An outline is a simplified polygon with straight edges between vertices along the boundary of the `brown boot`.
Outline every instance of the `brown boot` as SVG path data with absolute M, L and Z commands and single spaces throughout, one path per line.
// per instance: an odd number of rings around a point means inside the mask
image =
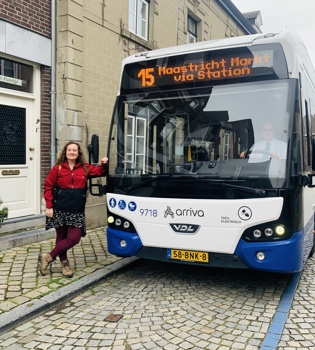
M 62 273 L 64 277 L 71 278 L 73 276 L 73 272 L 71 268 L 70 269 L 70 265 L 69 260 L 63 260 L 65 261 L 61 261 L 61 263 Z
M 42 276 L 45 276 L 47 273 L 47 269 L 48 267 L 53 261 L 54 260 L 49 253 L 40 253 L 38 257 L 39 265 L 39 271 Z

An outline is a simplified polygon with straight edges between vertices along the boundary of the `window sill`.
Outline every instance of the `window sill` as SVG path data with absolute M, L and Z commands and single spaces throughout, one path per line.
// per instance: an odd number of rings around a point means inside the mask
M 140 37 L 126 29 L 122 29 L 121 31 L 121 35 L 122 37 L 130 40 L 140 45 L 149 50 L 157 49 L 158 47 L 155 41 L 147 41 L 147 40 Z

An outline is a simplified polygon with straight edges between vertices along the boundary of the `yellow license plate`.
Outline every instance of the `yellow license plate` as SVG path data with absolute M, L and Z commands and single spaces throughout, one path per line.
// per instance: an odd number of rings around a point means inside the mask
M 169 259 L 177 260 L 195 262 L 208 263 L 209 261 L 209 254 L 205 252 L 190 251 L 184 250 L 178 250 L 168 249 L 167 254 Z

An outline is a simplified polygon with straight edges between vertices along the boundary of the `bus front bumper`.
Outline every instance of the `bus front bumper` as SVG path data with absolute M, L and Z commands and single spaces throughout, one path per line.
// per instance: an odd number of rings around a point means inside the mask
M 179 263 L 186 263 L 200 265 L 207 265 L 213 267 L 238 268 L 246 268 L 265 271 L 284 273 L 292 273 L 301 271 L 305 261 L 305 255 L 303 259 L 303 236 L 301 232 L 296 233 L 288 240 L 273 242 L 252 242 L 250 243 L 240 240 L 235 250 L 234 254 L 226 254 L 209 252 L 209 263 L 199 263 L 183 261 L 176 261 L 168 259 L 167 248 L 148 247 L 144 247 L 137 233 L 130 233 L 114 229 L 107 227 L 107 236 L 108 250 L 111 254 L 123 257 L 134 256 L 155 260 Z

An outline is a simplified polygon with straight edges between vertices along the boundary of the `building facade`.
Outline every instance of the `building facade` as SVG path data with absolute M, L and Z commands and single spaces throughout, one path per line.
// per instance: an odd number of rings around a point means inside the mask
M 230 0 L 180 0 L 176 1 L 160 0 L 63 0 L 54 1 L 38 0 L 24 1 L 2 0 L 0 7 L 0 59 L 26 66 L 24 75 L 33 76 L 32 80 L 26 83 L 25 79 L 0 73 L 0 96 L 0 122 L 10 127 L 0 134 L 0 143 L 5 144 L 5 154 L 0 162 L 0 196 L 9 209 L 10 220 L 25 220 L 25 217 L 39 216 L 43 219 L 44 202 L 42 196 L 43 181 L 63 145 L 70 140 L 79 141 L 85 151 L 93 134 L 98 134 L 100 142 L 100 156 L 106 156 L 107 140 L 112 112 L 119 85 L 122 60 L 129 55 L 143 51 L 195 42 L 256 33 L 257 31 L 238 10 Z M 106 221 L 105 198 L 90 195 L 87 204 L 87 224 L 88 228 L 104 225 Z M 22 158 L 13 163 L 9 155 L 14 145 L 20 145 L 19 137 L 26 145 L 18 151 Z M 10 106 L 15 106 L 22 115 L 23 122 L 10 117 L 11 113 Z M 25 125 L 24 137 L 16 132 Z M 34 205 L 28 204 L 26 198 L 34 197 Z M 21 92 L 20 81 L 27 87 Z M 9 78 L 18 79 L 14 81 L 8 82 Z M 104 178 L 100 180 L 104 185 Z
M 0 149 L 0 196 L 4 203 L 9 209 L 9 218 L 37 218 L 41 217 L 42 202 L 41 197 L 41 179 L 43 175 L 41 168 L 42 163 L 49 162 L 50 158 L 49 144 L 45 143 L 50 133 L 50 113 L 51 49 L 51 5 L 49 0 L 35 1 L 22 1 L 2 0 L 0 4 Z

